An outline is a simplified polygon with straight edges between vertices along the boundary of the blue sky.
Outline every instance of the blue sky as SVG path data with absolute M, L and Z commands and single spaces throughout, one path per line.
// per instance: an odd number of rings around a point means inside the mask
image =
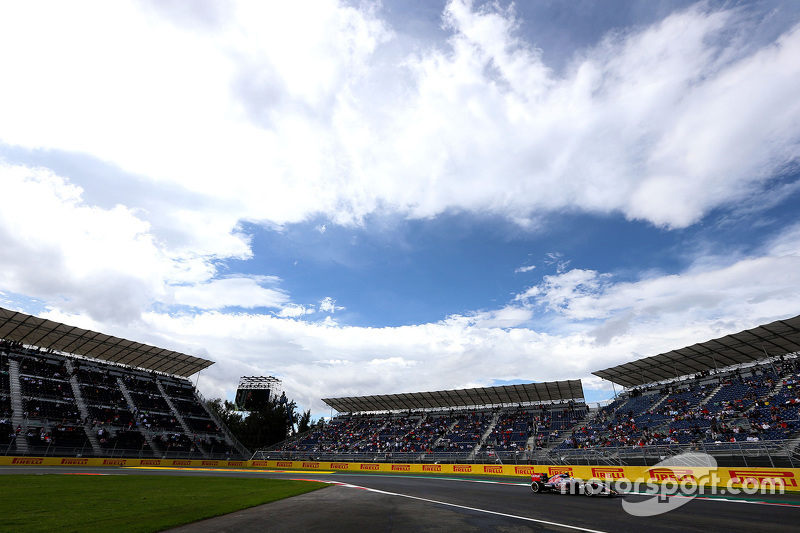
M 315 3 L 314 7 L 246 2 L 54 2 L 45 10 L 22 4 L 0 6 L 0 181 L 5 189 L 0 217 L 0 305 L 80 326 L 216 360 L 197 384 L 204 395 L 231 397 L 241 375 L 277 375 L 301 408 L 327 415 L 322 398 L 580 378 L 591 401 L 610 397 L 611 387 L 590 372 L 800 313 L 800 97 L 800 7 L 794 2 L 451 2 Z

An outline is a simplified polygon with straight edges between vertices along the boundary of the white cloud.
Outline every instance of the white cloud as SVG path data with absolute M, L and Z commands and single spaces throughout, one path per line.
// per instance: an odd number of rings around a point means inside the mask
M 525 266 L 519 267 L 515 269 L 515 273 L 526 273 L 532 271 L 537 267 L 532 265 L 530 266 Z
M 542 283 L 515 297 L 514 301 L 527 308 L 540 306 L 564 319 L 571 329 L 581 322 L 587 324 L 579 328 L 603 343 L 620 336 L 653 335 L 652 330 L 682 336 L 684 331 L 708 330 L 709 338 L 724 330 L 742 329 L 798 313 L 797 302 L 800 297 L 800 232 L 796 225 L 788 228 L 769 242 L 755 255 L 746 257 L 728 256 L 699 256 L 686 272 L 673 275 L 656 275 L 636 281 L 615 282 L 612 274 L 576 269 L 553 276 L 544 276 Z M 674 340 L 673 348 L 680 346 L 680 341 Z
M 81 189 L 45 169 L 6 165 L 0 162 L 0 179 L 3 184 L 3 208 L 0 213 L 0 286 L 10 291 L 49 301 L 58 301 L 63 308 L 105 317 L 111 321 L 133 319 L 156 298 L 164 296 L 163 279 L 168 277 L 187 281 L 207 276 L 209 266 L 190 255 L 173 255 L 163 249 L 151 233 L 148 223 L 131 210 L 122 206 L 111 209 L 102 209 L 82 204 Z
M 484 328 L 511 328 L 523 326 L 529 322 L 533 317 L 531 310 L 523 307 L 510 305 L 503 308 L 495 310 L 479 312 L 467 316 L 455 315 L 445 318 L 444 323 L 450 325 L 457 325 Z
M 312 314 L 316 311 L 312 308 L 308 308 L 304 306 L 297 304 L 289 304 L 282 308 L 277 314 L 277 316 L 285 318 L 298 318 L 308 314 Z
M 341 306 L 337 306 L 335 300 L 330 297 L 324 297 L 319 303 L 319 312 L 334 313 L 341 310 L 345 310 L 346 308 Z
M 271 308 L 282 307 L 288 303 L 289 297 L 284 290 L 263 287 L 263 285 L 275 285 L 280 281 L 276 278 L 271 276 L 260 276 L 256 277 L 231 277 L 213 280 L 200 284 L 188 286 L 177 286 L 172 289 L 175 302 L 181 305 L 186 305 L 206 309 L 220 309 L 231 306 L 247 308 L 266 307 Z
M 207 353 L 218 363 L 201 375 L 201 388 L 215 396 L 234 389 L 239 375 L 278 374 L 300 404 L 321 410 L 320 397 L 451 388 L 501 379 L 562 379 L 578 377 L 641 354 L 648 355 L 797 313 L 800 231 L 796 225 L 749 257 L 699 257 L 687 272 L 624 282 L 590 268 L 568 270 L 570 262 L 555 252 L 547 256 L 558 272 L 498 308 L 407 327 L 360 328 L 340 325 L 329 315 L 344 309 L 328 296 L 315 305 L 294 303 L 275 277 L 256 278 L 217 271 L 221 260 L 252 258 L 251 242 L 241 229 L 244 221 L 271 227 L 320 217 L 333 223 L 363 223 L 368 214 L 388 212 L 428 218 L 450 211 L 500 215 L 531 227 L 554 211 L 615 213 L 674 229 L 695 223 L 713 209 L 751 198 L 800 153 L 800 26 L 759 48 L 746 40 L 755 22 L 737 10 L 688 9 L 651 26 L 618 32 L 575 58 L 562 76 L 551 71 L 531 43 L 522 40 L 512 11 L 454 0 L 445 8 L 446 47 L 417 47 L 391 29 L 379 10 L 325 2 L 315 4 L 240 2 L 182 14 L 162 5 L 96 1 L 78 4 L 10 2 L 0 4 L 0 144 L 54 153 L 82 154 L 141 179 L 123 183 L 108 175 L 96 192 L 111 208 L 85 202 L 80 168 L 67 178 L 45 168 L 0 162 L 3 195 L 0 216 L 0 290 L 43 300 L 53 319 L 192 353 Z M 147 206 L 131 201 L 159 188 L 177 192 Z M 175 303 L 200 308 L 200 313 L 174 316 L 159 309 Z M 219 312 L 222 307 L 272 308 L 273 314 Z M 317 324 L 298 319 L 316 312 L 330 314 Z M 541 331 L 524 328 L 541 315 Z
M 796 314 L 800 294 L 800 234 L 795 226 L 766 244 L 760 255 L 725 261 L 699 257 L 698 266 L 676 275 L 663 275 L 630 282 L 618 282 L 609 274 L 577 269 L 544 278 L 537 290 L 499 309 L 466 316 L 453 316 L 439 322 L 400 327 L 352 327 L 329 321 L 315 323 L 294 319 L 289 312 L 278 316 L 250 313 L 223 313 L 208 309 L 193 315 L 173 315 L 152 311 L 145 313 L 140 323 L 109 328 L 107 324 L 51 311 L 48 318 L 194 354 L 202 352 L 217 363 L 200 375 L 200 387 L 207 396 L 223 396 L 234 389 L 241 375 L 275 375 L 283 380 L 287 394 L 318 414 L 329 412 L 320 398 L 446 389 L 489 385 L 495 380 L 515 379 L 545 381 L 588 377 L 586 389 L 602 390 L 608 386 L 591 378 L 591 372 L 647 355 L 652 355 Z
M 574 269 L 566 272 L 551 276 L 544 276 L 543 281 L 540 286 L 530 288 L 524 293 L 515 297 L 516 301 L 524 301 L 531 298 L 535 298 L 537 303 L 544 305 L 550 310 L 559 311 L 569 308 L 575 300 L 582 296 L 591 297 L 602 289 L 604 281 L 609 275 L 600 275 L 594 271 Z
M 209 238 L 218 244 L 211 249 L 183 244 L 171 249 L 158 239 L 146 218 L 148 213 L 118 205 L 108 210 L 84 203 L 82 189 L 47 169 L 0 163 L 4 206 L 0 215 L 0 246 L 5 251 L 0 257 L 0 286 L 12 292 L 43 300 L 71 313 L 87 312 L 91 317 L 124 322 L 137 320 L 143 311 L 157 302 L 194 306 L 206 309 L 216 309 L 228 306 L 255 307 L 282 307 L 290 300 L 284 290 L 261 286 L 276 285 L 280 280 L 270 276 L 214 278 L 217 272 L 214 262 L 221 257 L 242 259 L 250 255 L 248 238 L 234 232 L 222 238 L 213 237 L 217 231 L 208 231 Z
M 7 82 L 0 87 L 0 139 L 7 144 L 83 152 L 137 174 L 221 200 L 229 211 L 227 234 L 241 219 L 283 224 L 323 213 L 336 222 L 353 222 L 380 208 L 425 218 L 453 209 L 499 213 L 521 223 L 554 211 L 571 208 L 604 213 L 615 212 L 669 227 L 684 227 L 701 219 L 710 209 L 746 198 L 767 184 L 776 171 L 799 155 L 800 30 L 796 27 L 759 49 L 745 38 L 757 22 L 736 10 L 710 10 L 702 5 L 673 15 L 650 27 L 618 33 L 574 59 L 564 75 L 556 76 L 531 44 L 523 40 L 512 11 L 455 0 L 447 5 L 444 16 L 448 48 L 402 49 L 409 41 L 396 36 L 374 7 L 356 8 L 325 1 L 314 6 L 237 2 L 232 9 L 194 13 L 185 24 L 169 10 L 165 20 L 136 4 L 100 2 L 66 6 L 55 1 L 46 10 L 23 3 L 3 5 L 0 20 L 0 57 Z

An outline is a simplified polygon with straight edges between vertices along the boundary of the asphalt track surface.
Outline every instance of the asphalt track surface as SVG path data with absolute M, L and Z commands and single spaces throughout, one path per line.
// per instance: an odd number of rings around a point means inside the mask
M 797 530 L 800 519 L 800 494 L 714 498 L 682 498 L 684 504 L 663 514 L 648 517 L 634 516 L 625 511 L 622 504 L 649 500 L 651 496 L 629 494 L 615 498 L 591 498 L 577 495 L 533 494 L 527 483 L 512 479 L 498 481 L 486 479 L 398 475 L 215 469 L 44 467 L 0 467 L 0 474 L 74 474 L 79 473 L 117 475 L 258 477 L 313 480 L 329 484 L 325 489 L 181 527 L 171 531 L 193 533 L 267 531 L 273 532 L 326 531 L 332 532 L 481 531 L 521 532 L 526 531 L 674 532 L 681 531 L 717 531 L 744 532 Z

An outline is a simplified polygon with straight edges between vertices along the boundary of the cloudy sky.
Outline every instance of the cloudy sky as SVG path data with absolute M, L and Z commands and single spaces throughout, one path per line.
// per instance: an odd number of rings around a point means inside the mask
M 242 375 L 276 375 L 301 408 L 328 415 L 321 398 L 582 378 L 590 401 L 611 396 L 610 384 L 592 377 L 590 372 L 800 313 L 800 5 L 794 2 L 553 1 L 484 3 L 389 0 L 382 2 L 151 1 L 3 2 L 0 9 L 0 306 L 211 359 L 217 363 L 199 375 L 199 388 L 207 397 L 231 397 Z

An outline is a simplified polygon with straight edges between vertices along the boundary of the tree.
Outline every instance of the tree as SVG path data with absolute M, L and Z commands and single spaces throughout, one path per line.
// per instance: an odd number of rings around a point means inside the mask
M 229 429 L 242 422 L 242 414 L 236 411 L 235 404 L 229 401 L 218 398 L 210 400 L 209 405 L 216 413 L 222 421 Z
M 311 413 L 310 409 L 302 413 L 298 420 L 297 425 L 297 433 L 303 433 L 311 429 L 316 423 L 311 419 Z
M 236 411 L 233 403 L 226 400 L 214 399 L 209 402 L 210 407 L 216 411 L 220 418 L 241 443 L 250 450 L 266 447 L 280 442 L 287 439 L 293 431 L 293 426 L 297 419 L 295 402 L 286 400 L 285 394 L 279 399 L 271 398 L 259 408 L 244 415 Z

